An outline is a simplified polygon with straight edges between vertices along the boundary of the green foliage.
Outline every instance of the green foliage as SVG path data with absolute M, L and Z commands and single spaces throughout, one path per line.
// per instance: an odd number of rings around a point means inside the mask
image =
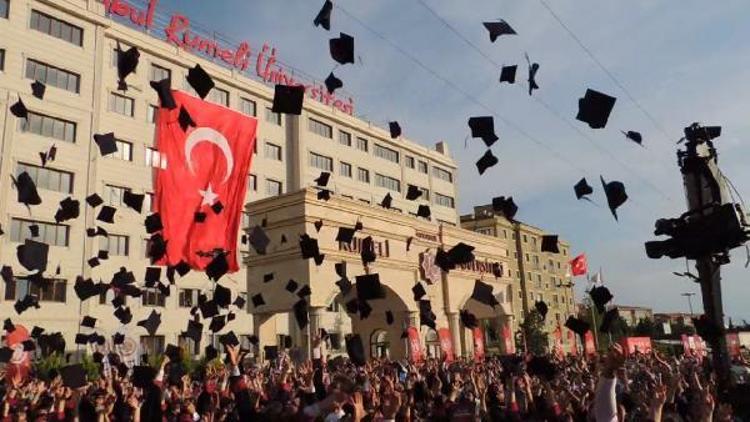
M 100 364 L 93 361 L 93 358 L 87 354 L 83 354 L 81 358 L 81 363 L 85 371 L 88 381 L 90 382 L 98 380 L 100 376 Z
M 49 380 L 50 372 L 53 370 L 57 371 L 60 368 L 66 365 L 64 356 L 58 353 L 53 353 L 47 356 L 44 356 L 34 361 L 32 365 L 33 372 L 40 378 Z
M 534 354 L 543 354 L 547 352 L 548 346 L 548 334 L 544 329 L 544 323 L 542 317 L 536 310 L 532 310 L 526 317 L 523 323 L 520 324 L 520 328 L 524 334 L 528 351 Z M 523 343 L 518 347 L 523 348 Z
M 646 337 L 657 338 L 659 333 L 657 326 L 653 320 L 649 318 L 640 319 L 633 331 L 635 336 L 641 336 Z

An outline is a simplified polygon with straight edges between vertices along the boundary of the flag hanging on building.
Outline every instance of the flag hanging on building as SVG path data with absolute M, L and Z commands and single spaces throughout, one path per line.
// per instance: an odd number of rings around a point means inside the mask
M 176 105 L 175 109 L 160 108 L 157 121 L 156 142 L 162 163 L 156 171 L 155 184 L 155 211 L 160 214 L 163 227 L 162 235 L 166 245 L 166 254 L 158 264 L 175 265 L 182 261 L 186 262 L 194 269 L 204 270 L 217 253 L 225 253 L 230 273 L 238 270 L 237 254 L 238 234 L 246 190 L 246 185 L 256 137 L 257 120 L 229 109 L 174 90 L 173 95 Z
M 574 260 L 569 261 L 571 268 L 571 272 L 573 276 L 583 275 L 587 273 L 587 263 L 585 254 L 581 254 L 573 259 Z

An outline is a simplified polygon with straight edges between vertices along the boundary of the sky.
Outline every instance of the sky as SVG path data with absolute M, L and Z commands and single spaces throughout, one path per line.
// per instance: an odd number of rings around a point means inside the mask
M 684 0 L 679 3 L 649 0 L 497 0 L 337 0 L 330 32 L 311 24 L 323 0 L 161 0 L 159 8 L 167 13 L 178 9 L 199 25 L 219 31 L 234 40 L 246 40 L 257 50 L 265 41 L 276 47 L 278 59 L 322 80 L 335 67 L 328 51 L 328 40 L 343 32 L 354 36 L 357 64 L 336 67 L 335 72 L 355 101 L 356 114 L 384 128 L 389 120 L 399 120 L 405 137 L 429 147 L 444 140 L 459 167 L 457 205 L 462 215 L 500 195 L 512 195 L 519 207 L 518 219 L 565 238 L 572 244 L 573 254 L 586 253 L 591 271 L 601 270 L 617 304 L 649 306 L 657 312 L 688 312 L 688 303 L 682 292 L 697 292 L 692 305 L 700 313 L 700 287 L 687 279 L 674 276 L 672 271 L 685 271 L 685 260 L 651 260 L 645 255 L 644 242 L 653 238 L 653 225 L 657 218 L 675 217 L 686 210 L 682 182 L 676 159 L 677 142 L 691 122 L 723 126 L 722 136 L 716 141 L 721 169 L 744 197 L 750 198 L 750 169 L 744 165 L 750 149 L 743 140 L 750 136 L 748 113 L 750 53 L 750 27 L 746 23 L 750 5 L 744 0 L 712 2 Z M 733 251 L 731 264 L 722 267 L 725 314 L 737 321 L 750 318 L 750 286 L 744 248 Z M 618 97 L 606 129 L 594 130 L 575 119 L 578 101 L 588 87 Z M 499 140 L 492 148 L 500 162 L 480 177 L 474 163 L 486 150 L 481 140 L 469 138 L 468 117 L 493 113 Z M 599 176 L 624 183 L 630 199 L 618 210 L 619 222 L 608 211 Z M 482 22 L 504 18 L 519 35 L 502 36 L 492 44 Z M 526 90 L 526 53 L 541 66 L 536 78 L 540 88 L 531 99 Z M 575 41 L 546 8 L 545 3 L 628 92 L 623 91 Z M 583 176 L 594 188 L 593 203 L 576 200 L 572 187 Z M 499 84 L 499 65 L 519 64 L 516 85 Z M 626 140 L 621 131 L 636 130 L 643 134 L 643 148 Z M 577 278 L 577 298 L 582 298 L 587 282 Z

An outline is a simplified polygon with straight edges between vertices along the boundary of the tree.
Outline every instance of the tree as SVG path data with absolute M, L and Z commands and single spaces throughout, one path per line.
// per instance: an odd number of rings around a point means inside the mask
M 548 334 L 544 329 L 544 322 L 538 311 L 532 309 L 526 317 L 524 321 L 520 325 L 521 330 L 525 337 L 527 350 L 534 354 L 543 354 L 547 352 L 548 344 Z M 523 342 L 519 345 L 517 345 L 519 349 L 523 349 Z
M 617 342 L 623 337 L 631 336 L 632 330 L 628 325 L 625 319 L 620 315 L 611 323 L 609 332 L 605 333 L 601 332 L 600 327 L 605 314 L 599 313 L 596 308 L 587 303 L 583 311 L 578 317 L 587 323 L 591 326 L 592 335 L 596 330 L 596 337 L 595 341 L 598 346 L 599 350 L 607 350 L 611 343 Z
M 648 318 L 643 318 L 639 320 L 639 321 L 634 330 L 634 334 L 637 336 L 647 337 L 654 338 L 658 337 L 658 332 L 657 327 L 655 323 L 652 319 Z

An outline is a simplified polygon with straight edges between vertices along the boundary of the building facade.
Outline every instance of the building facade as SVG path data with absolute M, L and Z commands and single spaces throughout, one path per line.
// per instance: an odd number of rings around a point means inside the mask
M 193 92 L 186 80 L 187 70 L 199 63 L 217 83 L 206 99 L 258 119 L 257 146 L 247 184 L 247 203 L 302 190 L 325 170 L 333 174 L 329 186 L 335 196 L 355 202 L 364 208 L 375 207 L 389 191 L 393 196 L 394 215 L 408 217 L 421 202 L 432 206 L 432 221 L 447 226 L 457 224 L 456 166 L 443 142 L 432 150 L 403 138 L 392 140 L 388 131 L 353 116 L 353 101 L 326 97 L 313 81 L 301 117 L 272 114 L 273 83 L 290 79 L 283 69 L 271 64 L 269 47 L 245 42 L 235 45 L 185 29 L 190 19 L 179 14 L 164 15 L 156 1 L 36 0 L 0 0 L 0 149 L 0 222 L 6 234 L 0 238 L 0 263 L 12 266 L 16 276 L 13 283 L 0 285 L 0 313 L 28 326 L 39 325 L 50 331 L 62 331 L 71 346 L 83 315 L 99 318 L 95 331 L 106 336 L 122 331 L 142 345 L 146 353 L 159 353 L 169 342 L 194 347 L 189 340 L 180 337 L 199 294 L 213 288 L 203 273 L 192 272 L 177 281 L 168 297 L 157 290 L 149 290 L 140 298 L 128 300 L 134 323 L 122 327 L 112 315 L 111 297 L 93 298 L 81 303 L 72 289 L 77 276 L 108 282 L 122 266 L 134 272 L 140 285 L 148 263 L 146 258 L 147 238 L 143 223 L 151 208 L 154 173 L 169 167 L 168 161 L 158 153 L 153 141 L 158 97 L 148 83 L 171 77 L 173 89 Z M 50 244 L 49 267 L 45 276 L 53 279 L 43 290 L 30 285 L 16 259 L 16 247 L 29 237 L 28 226 L 38 224 L 43 242 Z M 18 203 L 10 178 L 26 170 L 36 183 L 44 203 L 29 209 Z M 127 77 L 128 91 L 118 91 L 117 44 L 124 49 L 134 46 L 141 52 L 137 71 Z M 114 225 L 97 222 L 94 210 L 85 205 L 84 198 L 95 192 L 117 209 Z M 61 200 L 69 196 L 82 202 L 81 217 L 57 225 L 53 217 Z M 224 331 L 232 330 L 245 341 L 253 331 L 253 319 L 248 305 Z M 119 152 L 103 158 L 92 140 L 94 134 L 114 132 Z M 12 305 L 29 291 L 40 296 L 42 307 L 17 316 Z M 245 270 L 225 276 L 221 282 L 236 295 L 246 296 Z M 150 336 L 134 322 L 145 318 L 154 308 L 163 315 L 157 335 Z M 123 193 L 127 191 L 147 195 L 142 214 L 123 206 Z M 21 97 L 30 111 L 28 122 L 15 118 L 8 109 Z M 35 79 L 47 85 L 44 101 L 32 97 L 30 86 Z M 414 203 L 403 198 L 410 183 L 423 189 L 422 198 Z M 54 145 L 57 149 L 56 159 L 42 167 L 38 154 Z M 86 263 L 101 250 L 108 250 L 109 258 L 93 269 Z M 86 230 L 100 225 L 110 233 L 108 237 L 88 237 Z M 279 321 L 279 335 L 290 331 Z M 246 254 L 249 247 L 238 242 L 238 247 Z M 250 216 L 244 216 L 243 226 L 247 226 Z
M 645 319 L 654 320 L 654 316 L 653 309 L 646 307 L 635 306 L 625 305 L 613 305 L 618 308 L 619 315 L 623 318 L 629 327 L 635 327 L 641 320 Z
M 545 232 L 540 229 L 522 222 L 511 222 L 502 214 L 494 212 L 491 205 L 475 206 L 473 214 L 460 216 L 461 226 L 466 229 L 505 240 L 509 246 L 506 251 L 510 264 L 509 269 L 512 277 L 511 298 L 515 318 L 514 332 L 518 331 L 519 324 L 523 322 L 527 314 L 534 309 L 536 301 L 544 301 L 548 306 L 548 313 L 545 322 L 545 327 L 548 333 L 551 347 L 561 339 L 565 350 L 569 351 L 575 339 L 568 330 L 563 328 L 568 317 L 577 314 L 573 286 L 569 265 L 571 245 L 560 238 L 559 243 L 560 254 L 541 252 L 541 239 Z

